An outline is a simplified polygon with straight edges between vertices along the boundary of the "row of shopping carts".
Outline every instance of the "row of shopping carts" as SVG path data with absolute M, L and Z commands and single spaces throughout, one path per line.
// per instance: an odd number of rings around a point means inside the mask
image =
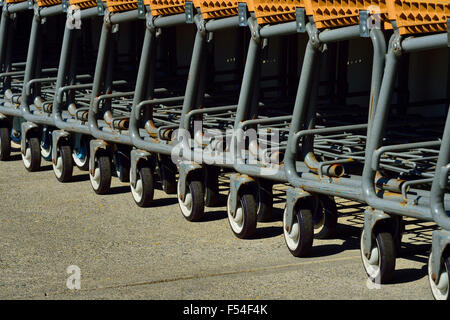
M 108 194 L 113 176 L 130 184 L 132 196 L 139 207 L 151 206 L 158 181 L 165 193 L 177 195 L 182 215 L 191 222 L 204 219 L 206 207 L 220 204 L 219 176 L 230 178 L 227 206 L 229 226 L 238 238 L 251 238 L 256 233 L 257 223 L 269 219 L 273 211 L 273 186 L 280 183 L 287 186 L 283 228 L 286 245 L 295 257 L 304 257 L 311 252 L 314 238 L 329 238 L 335 235 L 338 216 L 335 198 L 348 199 L 367 206 L 361 238 L 361 255 L 364 268 L 371 280 L 380 284 L 392 281 L 404 227 L 403 216 L 435 222 L 429 265 L 429 282 L 435 299 L 449 299 L 450 241 L 450 118 L 447 99 L 428 102 L 425 113 L 415 114 L 399 86 L 404 60 L 410 53 L 448 50 L 450 7 L 449 0 L 254 0 L 239 1 L 181 0 L 27 0 L 3 0 L 0 26 L 0 80 L 2 84 L 0 104 L 0 160 L 7 161 L 14 148 L 20 149 L 25 168 L 29 171 L 39 171 L 42 159 L 52 162 L 55 177 L 61 182 L 71 181 L 74 166 L 89 172 L 92 188 L 98 194 Z M 367 85 L 360 105 L 346 103 L 350 94 L 346 82 L 348 40 L 359 39 L 370 54 L 371 72 L 364 75 Z M 275 42 L 278 49 L 278 68 L 272 76 L 262 72 Z M 231 51 L 228 68 L 217 68 L 215 61 L 220 51 Z M 323 73 L 332 76 L 323 81 Z

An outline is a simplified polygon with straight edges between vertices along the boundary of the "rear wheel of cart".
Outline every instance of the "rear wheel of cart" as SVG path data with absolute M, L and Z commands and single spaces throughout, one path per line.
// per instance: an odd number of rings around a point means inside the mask
M 90 168 L 90 179 L 92 187 L 95 193 L 100 195 L 107 194 L 110 190 L 112 171 L 111 160 L 109 156 L 106 152 L 98 151 L 94 159 L 94 168 Z
M 59 182 L 69 182 L 72 178 L 73 170 L 73 166 L 72 151 L 69 145 L 64 144 L 57 147 L 57 154 L 56 163 L 53 164 L 53 170 L 56 177 Z
M 180 208 L 183 215 L 187 220 L 193 222 L 202 220 L 204 213 L 205 202 L 204 201 L 204 190 L 202 182 L 198 178 L 187 179 L 186 191 L 182 200 L 181 195 L 181 182 L 179 179 L 177 186 L 177 195 Z
M 272 182 L 264 181 L 260 181 L 258 190 L 257 199 L 257 222 L 264 222 L 273 221 L 275 218 L 273 211 L 273 193 L 272 189 L 273 185 Z
M 287 230 L 287 213 L 286 208 L 283 215 L 283 226 L 284 236 L 285 242 L 289 250 L 293 256 L 298 257 L 303 257 L 308 256 L 311 250 L 313 242 L 314 237 L 313 216 L 310 209 L 304 208 L 295 208 L 294 221 L 290 230 Z
M 363 230 L 361 237 L 361 255 L 364 268 L 370 280 L 377 284 L 384 284 L 388 283 L 392 280 L 395 270 L 396 257 L 395 254 L 395 246 L 392 234 L 384 228 L 378 228 L 375 226 L 371 236 L 371 247 L 369 248 L 369 255 L 368 257 L 364 254 L 365 250 L 363 238 L 364 240 L 365 231 Z
M 89 169 L 89 144 L 86 139 L 81 139 L 80 146 L 76 147 L 73 148 L 72 156 L 74 164 L 81 170 L 84 171 L 88 171 Z
M 32 136 L 28 138 L 23 137 L 26 139 L 25 144 L 25 149 L 23 154 L 22 152 L 22 158 L 25 168 L 30 172 L 40 171 L 41 159 L 41 151 L 39 139 L 36 137 Z
M 238 238 L 245 239 L 251 238 L 255 234 L 257 225 L 257 205 L 256 198 L 254 194 L 248 190 L 242 190 L 238 195 L 236 211 L 234 217 L 232 214 L 230 209 L 231 207 L 231 198 L 229 195 L 227 204 L 228 218 L 230 226 L 233 232 Z
M 161 156 L 161 160 L 159 162 L 160 177 L 163 191 L 167 194 L 175 194 L 177 191 L 177 187 L 176 176 L 177 170 L 176 166 L 172 161 L 170 157 L 166 156 Z
M 9 129 L 8 127 L 0 127 L 0 161 L 6 161 L 10 158 L 11 148 L 11 141 Z
M 393 219 L 392 228 L 392 232 L 394 243 L 396 256 L 399 257 L 401 252 L 401 246 L 403 234 L 405 230 L 405 225 L 402 216 L 393 216 L 392 219 Z
M 144 164 L 139 166 L 136 173 L 136 179 L 135 188 L 131 183 L 130 185 L 133 198 L 136 204 L 140 207 L 149 207 L 153 201 L 154 195 L 154 178 L 152 169 L 148 164 Z M 130 174 L 131 177 L 131 171 Z
M 432 255 L 430 254 L 428 265 L 428 269 L 429 281 L 431 289 L 433 296 L 436 300 L 450 300 L 450 294 L 449 296 L 450 289 L 449 282 L 450 260 L 450 256 L 447 249 L 444 253 L 441 259 L 441 272 L 438 278 L 438 284 L 433 279 L 431 264 L 432 266 L 431 261 Z
M 205 206 L 209 207 L 213 207 L 218 205 L 220 201 L 219 202 L 220 197 L 219 192 L 219 180 L 220 168 L 216 166 L 206 166 L 205 171 L 205 177 L 204 181 L 205 189 Z
M 314 227 L 314 237 L 317 239 L 327 239 L 331 238 L 335 235 L 336 231 L 338 216 L 336 204 L 333 198 L 328 196 L 322 195 L 318 195 L 318 202 L 312 218 Z
M 43 128 L 42 135 L 40 143 L 41 153 L 41 157 L 46 161 L 51 161 L 52 157 L 52 133 L 47 128 Z

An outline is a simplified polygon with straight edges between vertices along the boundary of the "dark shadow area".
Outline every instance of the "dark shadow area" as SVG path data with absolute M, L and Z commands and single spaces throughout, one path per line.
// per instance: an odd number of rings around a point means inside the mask
M 219 194 L 217 198 L 216 203 L 211 206 L 209 206 L 207 207 L 216 208 L 223 207 L 227 205 L 227 195 L 221 194 Z
M 416 281 L 425 277 L 428 275 L 427 265 L 425 265 L 422 268 L 418 269 L 414 269 L 410 268 L 406 269 L 396 270 L 395 271 L 393 279 L 392 284 L 396 284 L 405 283 Z
M 267 227 L 258 227 L 255 234 L 252 238 L 253 240 L 260 239 L 265 239 L 279 236 L 279 235 L 283 234 L 283 228 L 280 226 L 271 226 Z
M 154 200 L 151 205 L 150 208 L 155 207 L 160 207 L 172 205 L 176 204 L 178 202 L 177 198 L 157 198 L 159 199 L 154 199 Z
M 21 154 L 13 154 L 15 155 L 11 155 L 7 161 L 18 161 L 22 159 Z
M 162 185 L 159 181 L 155 181 L 154 184 L 154 189 L 157 190 L 163 191 Z
M 350 238 L 345 240 L 343 244 L 329 244 L 321 245 L 319 239 L 315 239 L 313 245 L 310 256 L 308 257 L 312 258 L 323 257 L 335 255 L 340 253 L 344 251 L 358 249 L 360 247 L 358 238 Z
M 109 193 L 107 194 L 112 195 L 126 193 L 130 192 L 130 187 L 128 186 L 120 186 L 116 187 L 113 187 L 111 188 Z
M 205 212 L 204 218 L 200 221 L 199 221 L 200 223 L 204 222 L 208 222 L 213 221 L 225 219 L 227 218 L 227 212 L 222 210 L 218 210 L 220 211 L 211 211 Z
M 362 231 L 362 227 L 345 224 L 338 223 L 336 227 L 336 239 L 344 240 L 348 240 L 350 238 L 355 238 L 359 241 Z
M 89 176 L 89 174 L 83 174 L 79 175 L 75 175 L 71 178 L 73 179 L 68 183 L 73 183 L 87 181 L 90 179 Z
M 279 208 L 273 208 L 270 215 L 266 217 L 265 216 L 263 221 L 258 221 L 258 223 L 267 223 L 278 222 L 283 221 L 283 214 L 284 210 Z
M 417 262 L 428 263 L 428 256 L 431 249 L 431 243 L 429 244 L 408 244 L 402 243 L 402 246 L 400 250 L 399 257 L 409 260 L 415 261 Z
M 41 166 L 40 171 L 48 171 L 53 170 L 53 166 L 51 165 L 44 165 L 46 166 Z

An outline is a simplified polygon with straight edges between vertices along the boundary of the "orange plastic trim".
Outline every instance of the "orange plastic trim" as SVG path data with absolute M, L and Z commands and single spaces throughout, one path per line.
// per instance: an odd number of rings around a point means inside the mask
M 446 24 L 448 16 L 450 17 L 450 0 L 422 0 L 418 1 L 402 0 L 387 0 L 389 19 L 396 21 L 400 34 L 428 33 L 433 32 L 444 32 L 447 28 Z
M 146 0 L 144 1 L 145 5 L 150 5 L 152 15 L 155 16 L 161 16 L 172 15 L 182 13 L 186 12 L 185 11 L 185 0 Z
M 261 0 L 246 0 L 247 7 L 250 12 L 254 12 L 255 16 L 257 19 L 258 24 L 277 23 L 291 21 L 295 21 L 296 18 L 295 13 L 297 7 L 305 7 L 304 0 L 279 0 L 275 1 Z
M 238 16 L 238 0 L 193 0 L 194 6 L 200 10 L 202 14 L 203 19 L 207 20 L 208 19 L 220 18 L 232 16 Z
M 78 6 L 81 9 L 85 9 L 95 7 L 97 6 L 97 1 L 95 0 L 70 0 L 70 5 Z
M 111 12 L 122 12 L 137 9 L 138 5 L 138 1 L 136 0 L 107 0 L 107 7 L 110 13 Z

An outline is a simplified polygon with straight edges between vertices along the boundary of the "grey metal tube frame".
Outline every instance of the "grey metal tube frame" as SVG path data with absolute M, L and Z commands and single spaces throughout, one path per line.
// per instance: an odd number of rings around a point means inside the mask
M 11 4 L 4 3 L 2 7 L 2 15 L 0 23 L 0 65 L 6 64 L 5 58 L 6 54 L 7 48 L 8 43 L 11 43 L 9 37 L 11 37 L 11 33 L 9 33 L 10 22 L 10 15 L 13 14 L 23 12 L 29 10 L 27 1 L 19 3 Z M 5 115 L 18 117 L 22 116 L 22 111 L 18 108 L 7 107 L 0 103 L 0 113 Z M 7 72 L 1 73 L 1 77 L 5 77 L 16 74 L 21 75 L 25 73 L 21 72 L 17 73 Z
M 56 78 L 33 79 L 34 70 L 37 62 L 36 60 L 38 56 L 37 52 L 39 44 L 39 35 L 41 31 L 41 26 L 43 19 L 63 13 L 63 9 L 62 5 L 57 5 L 49 7 L 40 8 L 35 5 L 35 13 L 33 17 L 27 56 L 27 61 L 24 78 L 22 94 L 21 109 L 23 118 L 27 121 L 43 125 L 47 125 L 54 126 L 54 121 L 50 114 L 36 115 L 30 112 L 29 103 L 31 95 L 31 90 L 29 90 L 30 84 L 38 82 L 42 83 L 50 81 L 56 81 Z
M 69 71 L 70 57 L 70 53 L 72 49 L 76 30 L 69 28 L 67 25 L 65 28 L 60 59 L 56 84 L 56 92 L 53 103 L 53 108 L 52 113 L 54 124 L 57 128 L 71 132 L 84 134 L 85 135 L 90 135 L 90 131 L 88 125 L 84 123 L 71 122 L 65 121 L 62 117 L 62 112 L 61 105 L 63 101 L 63 97 L 66 92 L 87 89 L 91 89 L 93 84 L 92 83 L 69 85 L 64 86 L 65 78 Z M 80 11 L 80 20 L 91 18 L 98 16 L 98 12 L 96 7 Z
M 429 198 L 421 203 L 411 199 L 403 199 L 400 195 L 395 199 L 383 199 L 377 196 L 375 189 L 374 183 L 377 166 L 377 153 L 382 147 L 381 142 L 385 126 L 387 122 L 387 118 L 394 86 L 399 56 L 403 52 L 407 53 L 437 48 L 447 48 L 447 34 L 439 34 L 413 38 L 408 38 L 402 41 L 398 36 L 394 35 L 390 42 L 389 50 L 386 56 L 386 64 L 380 94 L 372 124 L 371 133 L 367 140 L 365 165 L 364 165 L 362 185 L 363 199 L 369 206 L 382 211 L 418 218 L 430 221 L 434 220 L 430 212 L 429 202 Z M 398 147 L 408 148 L 417 147 L 419 144 L 405 144 Z M 448 221 L 445 225 L 450 228 Z
M 317 129 L 308 129 L 300 131 L 306 119 L 309 98 L 307 93 L 311 92 L 312 81 L 322 43 L 360 38 L 360 31 L 359 26 L 352 26 L 318 32 L 314 25 L 308 23 L 306 27 L 309 37 L 302 68 L 290 131 L 288 141 L 288 145 L 284 161 L 285 175 L 292 186 L 308 192 L 337 196 L 362 202 L 364 201 L 361 189 L 361 179 L 357 177 L 323 177 L 318 179 L 317 175 L 307 171 L 297 172 L 296 158 L 299 141 L 302 136 L 324 133 L 331 133 L 348 130 L 362 129 L 367 126 L 369 130 L 372 117 L 379 95 L 384 64 L 384 57 L 386 50 L 384 35 L 380 29 L 371 29 L 370 36 L 374 51 L 374 58 L 372 68 L 372 74 L 368 124 Z M 287 227 L 291 228 L 294 217 L 288 211 Z

